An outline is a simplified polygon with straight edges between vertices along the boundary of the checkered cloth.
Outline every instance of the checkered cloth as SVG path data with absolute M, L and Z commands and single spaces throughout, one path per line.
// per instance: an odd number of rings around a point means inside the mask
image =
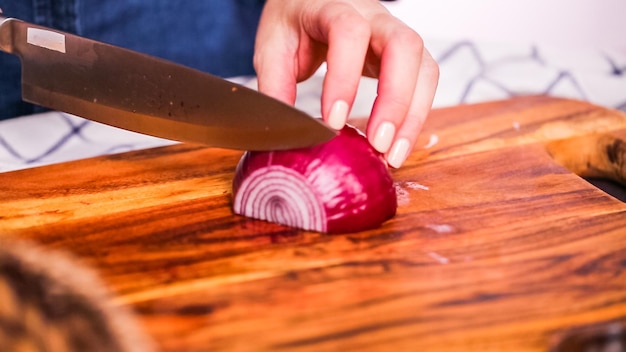
M 467 41 L 445 42 L 426 42 L 430 52 L 440 65 L 441 75 L 434 107 L 452 106 L 459 104 L 503 99 L 518 95 L 543 94 L 589 101 L 596 104 L 626 111 L 626 52 L 595 51 L 587 49 L 581 50 L 534 46 L 510 45 L 499 43 L 479 43 Z M 25 116 L 0 122 L 0 172 L 15 170 L 101 155 L 172 144 L 174 142 L 117 129 L 60 112 L 49 112 L 41 114 Z M 296 106 L 314 116 L 320 116 L 320 99 L 323 69 L 317 75 L 299 85 Z M 376 94 L 376 80 L 364 78 L 352 112 L 352 116 L 368 116 Z M 256 79 L 252 77 L 239 77 L 232 80 L 252 88 L 256 88 Z

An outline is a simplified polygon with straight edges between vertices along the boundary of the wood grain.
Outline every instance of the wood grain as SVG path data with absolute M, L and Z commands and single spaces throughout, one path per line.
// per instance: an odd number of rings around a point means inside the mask
M 626 136 L 626 115 L 581 102 L 538 96 L 434 110 L 406 166 L 393 172 L 399 199 L 398 215 L 379 229 L 356 234 L 332 236 L 302 231 L 232 215 L 230 181 L 241 153 L 183 144 L 0 174 L 0 227 L 10 236 L 33 239 L 45 246 L 71 251 L 97 269 L 123 305 L 134 308 L 153 337 L 165 351 L 326 351 L 409 350 L 432 351 L 545 351 L 568 330 L 589 324 L 626 320 L 626 205 L 596 188 L 553 160 L 546 148 L 551 141 L 600 133 Z

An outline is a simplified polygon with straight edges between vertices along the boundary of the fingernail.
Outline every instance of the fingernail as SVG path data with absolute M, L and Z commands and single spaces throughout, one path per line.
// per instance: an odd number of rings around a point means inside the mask
M 328 122 L 329 126 L 334 129 L 339 130 L 343 128 L 346 123 L 349 110 L 348 104 L 344 101 L 338 99 L 333 105 L 330 112 Z
M 389 149 L 393 140 L 395 133 L 395 125 L 390 122 L 383 122 L 378 128 L 375 134 L 374 139 L 372 143 L 375 149 L 382 153 L 386 153 Z
M 408 156 L 410 149 L 410 143 L 406 138 L 401 138 L 396 141 L 388 154 L 387 159 L 389 165 L 395 168 L 399 168 L 405 161 Z

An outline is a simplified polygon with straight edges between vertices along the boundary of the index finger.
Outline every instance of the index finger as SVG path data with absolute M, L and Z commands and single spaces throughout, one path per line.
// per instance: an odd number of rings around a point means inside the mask
M 346 122 L 347 116 L 355 98 L 363 69 L 365 58 L 369 45 L 371 32 L 369 23 L 355 8 L 346 3 L 336 2 L 327 5 L 321 9 L 314 24 L 317 28 L 312 29 L 316 39 L 328 43 L 328 49 L 326 58 L 327 64 L 327 70 L 324 80 L 322 94 L 322 115 L 332 128 L 341 129 Z

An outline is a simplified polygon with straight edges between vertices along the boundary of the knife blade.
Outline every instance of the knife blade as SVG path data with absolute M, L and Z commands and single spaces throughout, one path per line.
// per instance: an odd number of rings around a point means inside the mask
M 55 110 L 66 112 L 102 123 L 132 131 L 172 140 L 199 143 L 215 147 L 244 150 L 272 150 L 291 149 L 312 146 L 332 139 L 337 133 L 322 122 L 291 106 L 249 88 L 194 69 L 130 50 L 11 18 L 0 17 L 0 50 L 19 56 L 22 66 L 22 99 Z

